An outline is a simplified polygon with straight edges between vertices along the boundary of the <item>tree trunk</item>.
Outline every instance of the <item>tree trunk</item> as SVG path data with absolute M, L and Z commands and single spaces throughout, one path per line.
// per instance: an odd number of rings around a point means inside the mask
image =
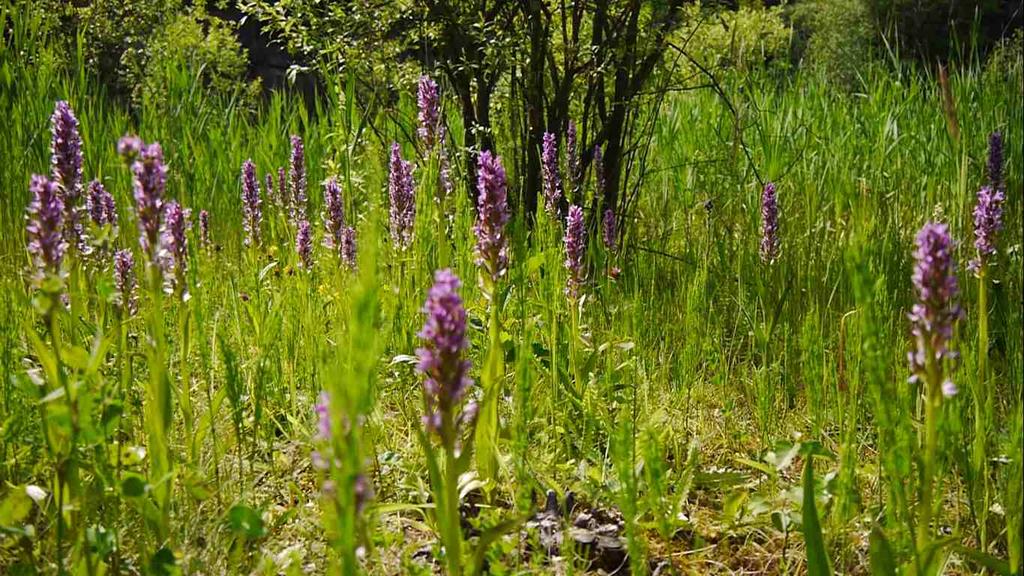
M 596 229 L 601 214 L 608 208 L 616 212 L 623 164 L 625 129 L 628 111 L 627 107 L 633 100 L 631 73 L 635 65 L 635 51 L 638 29 L 639 5 L 634 0 L 631 4 L 628 26 L 624 32 L 624 38 L 619 44 L 625 48 L 626 54 L 619 61 L 615 71 L 613 99 L 609 115 L 605 124 L 607 143 L 603 153 L 603 161 L 605 185 L 603 198 L 593 198 L 592 228 Z
M 535 217 L 538 201 L 538 196 L 542 185 L 540 152 L 542 148 L 543 136 L 545 130 L 544 113 L 544 78 L 548 40 L 545 33 L 542 10 L 539 0 L 529 0 L 526 8 L 529 31 L 529 41 L 530 57 L 527 69 L 526 89 L 524 94 L 527 126 L 527 139 L 525 148 L 526 158 L 526 173 L 522 175 L 522 206 L 528 223 L 532 223 Z

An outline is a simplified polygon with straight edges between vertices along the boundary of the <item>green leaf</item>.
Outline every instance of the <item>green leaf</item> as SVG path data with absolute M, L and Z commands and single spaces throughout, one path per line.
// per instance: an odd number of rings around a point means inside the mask
M 51 387 L 58 387 L 58 369 L 56 359 L 50 347 L 39 335 L 35 330 L 27 330 L 26 334 L 32 346 L 32 348 L 45 375 L 46 381 Z
M 104 407 L 101 417 L 101 423 L 106 434 L 109 435 L 113 433 L 123 413 L 123 407 L 119 401 L 115 400 Z
M 743 510 L 744 504 L 748 501 L 749 493 L 744 490 L 734 490 L 725 496 L 723 500 L 723 505 L 722 516 L 732 522 L 738 521 Z
M 163 518 L 162 513 L 151 498 L 138 498 L 131 501 L 142 516 L 149 528 L 154 531 L 162 530 L 163 522 Z
M 150 558 L 149 567 L 149 573 L 155 576 L 171 576 L 179 572 L 176 567 L 176 559 L 173 552 L 165 546 L 161 548 Z
M 873 576 L 897 576 L 897 565 L 894 553 L 890 545 L 879 525 L 872 528 L 869 539 L 869 551 L 871 572 Z
M 788 468 L 794 459 L 801 451 L 803 443 L 797 442 L 790 445 L 783 443 L 779 444 L 775 450 L 770 451 L 764 456 L 764 461 L 775 468 L 775 470 L 780 472 Z
M 924 574 L 939 574 L 938 570 L 947 560 L 951 548 L 957 544 L 955 537 L 944 537 L 939 539 L 931 541 L 925 548 L 922 554 L 923 559 L 922 561 Z
M 189 471 L 183 475 L 183 483 L 188 493 L 196 500 L 201 501 L 208 499 L 212 496 L 212 490 L 208 487 L 209 483 L 200 473 Z
M 65 365 L 79 371 L 85 371 L 89 364 L 90 356 L 88 351 L 84 348 L 80 346 L 70 346 L 64 348 L 61 352 L 61 359 Z
M 229 527 L 236 535 L 249 539 L 255 539 L 263 537 L 266 533 L 260 513 L 248 506 L 243 504 L 236 504 L 229 510 L 227 518 Z
M 805 461 L 805 465 L 803 477 L 803 497 L 802 520 L 807 556 L 808 572 L 809 576 L 829 576 L 833 573 L 825 546 L 816 506 L 814 494 L 813 457 L 808 457 Z
M 403 513 L 414 512 L 422 514 L 424 510 L 437 508 L 434 503 L 417 504 L 409 503 L 389 503 L 385 504 L 371 504 L 366 509 L 377 515 L 399 514 Z
M 790 518 L 789 514 L 778 510 L 771 513 L 771 521 L 773 526 L 779 531 L 784 533 L 789 532 L 790 526 Z
M 499 340 L 500 329 L 495 304 L 492 304 L 490 326 L 490 345 L 481 379 L 481 386 L 483 390 L 483 398 L 479 408 L 475 432 L 476 462 L 483 481 L 496 481 L 499 461 L 497 441 L 498 437 L 498 404 L 500 400 L 500 391 L 503 375 L 503 355 Z
M 1011 576 L 1012 573 L 1008 562 L 984 552 L 958 544 L 954 544 L 953 549 L 960 554 L 990 571 L 1001 576 Z
M 132 474 L 125 477 L 121 484 L 121 491 L 124 496 L 130 498 L 137 498 L 145 495 L 146 485 L 145 481 L 140 475 Z
M 542 253 L 534 255 L 527 260 L 527 274 L 531 275 L 533 274 L 542 267 L 546 258 L 546 254 Z
M 24 486 L 17 486 L 9 490 L 7 494 L 0 503 L 0 526 L 5 527 L 15 527 L 31 512 L 32 500 L 29 496 Z
M 71 413 L 65 403 L 55 403 L 47 410 L 46 417 L 46 422 L 47 432 L 58 437 L 66 438 L 70 438 L 73 430 Z
M 776 477 L 776 471 L 775 467 L 768 464 L 741 457 L 736 457 L 734 462 L 749 467 L 761 472 L 770 477 Z
M 108 351 L 114 341 L 111 334 L 97 339 L 89 354 L 89 360 L 85 370 L 87 374 L 95 374 L 99 371 L 108 355 Z
M 473 574 L 484 574 L 483 570 L 486 558 L 486 554 L 490 546 L 496 541 L 503 536 L 518 530 L 521 525 L 527 521 L 534 511 L 528 511 L 528 514 L 505 520 L 494 526 L 484 531 L 479 537 L 474 547 L 473 564 Z

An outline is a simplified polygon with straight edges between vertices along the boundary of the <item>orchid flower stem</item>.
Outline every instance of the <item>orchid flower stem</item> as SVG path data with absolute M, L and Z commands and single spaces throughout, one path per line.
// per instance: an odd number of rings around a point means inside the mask
M 58 563 L 58 574 L 66 574 L 63 550 L 67 529 L 64 512 L 64 494 L 67 483 L 66 476 L 70 458 L 74 451 L 73 446 L 70 446 L 68 461 L 62 458 L 60 443 L 56 443 L 53 449 L 57 475 L 56 481 L 57 511 L 56 548 Z M 61 342 L 58 316 L 56 312 L 62 305 L 60 298 L 55 295 L 52 299 L 50 309 L 47 314 L 48 329 L 54 356 L 55 373 L 58 387 L 64 390 L 65 399 L 69 404 L 71 400 L 64 376 L 61 355 Z
M 933 495 L 938 441 L 938 424 L 937 420 L 942 396 L 942 371 L 940 361 L 930 349 L 927 355 L 926 380 L 924 387 L 924 413 L 922 449 L 921 495 L 918 503 L 917 546 L 919 564 L 926 557 L 932 534 Z M 929 566 L 921 564 L 922 574 L 928 573 Z
M 987 377 L 987 360 L 989 344 L 988 329 L 987 264 L 982 264 L 978 272 L 979 287 L 978 306 L 978 347 L 977 351 L 978 375 L 975 398 L 975 424 L 974 457 L 976 484 L 980 482 L 981 498 L 981 505 L 978 510 L 979 536 L 982 552 L 988 552 L 988 535 L 987 531 L 989 500 L 988 468 L 986 455 L 987 441 L 987 427 L 988 419 L 993 416 L 991 402 L 992 396 Z
M 461 535 L 458 481 L 459 475 L 456 463 L 457 459 L 454 444 L 454 423 L 450 415 L 444 415 L 446 421 L 442 424 L 451 431 L 451 438 L 445 446 L 445 500 L 443 504 L 446 508 L 445 515 L 447 519 L 443 528 L 447 534 L 445 541 L 445 552 L 448 568 L 448 574 L 452 576 L 459 576 L 461 572 Z
M 170 536 L 170 521 L 172 481 L 170 475 L 172 468 L 170 447 L 169 443 L 170 417 L 172 410 L 172 397 L 163 353 L 165 344 L 161 273 L 158 266 L 151 261 L 147 266 L 150 293 L 152 298 L 150 319 L 148 359 L 150 378 L 146 412 L 146 417 L 151 449 L 153 453 L 151 481 L 154 485 L 154 495 L 160 515 L 157 530 L 157 538 L 161 543 Z

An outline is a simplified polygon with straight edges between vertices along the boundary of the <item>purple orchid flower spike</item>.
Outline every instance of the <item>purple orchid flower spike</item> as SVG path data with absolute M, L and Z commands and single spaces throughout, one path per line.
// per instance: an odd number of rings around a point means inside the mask
M 761 199 L 762 237 L 760 247 L 760 255 L 763 262 L 772 263 L 778 259 L 781 246 L 779 235 L 779 212 L 776 188 L 773 183 L 767 182 L 764 187 Z
M 469 375 L 470 363 L 464 356 L 469 344 L 466 333 L 467 315 L 458 291 L 462 283 L 449 269 L 436 271 L 434 284 L 429 292 L 423 311 L 426 317 L 425 325 L 418 335 L 424 342 L 424 346 L 417 350 L 419 361 L 417 369 L 424 377 L 425 414 L 423 420 L 428 431 L 442 436 L 442 442 L 452 442 L 453 438 L 443 436 L 457 431 L 451 429 L 458 420 L 460 404 L 473 383 Z
M 909 317 L 911 321 L 915 347 L 909 356 L 913 382 L 925 379 L 929 365 L 955 357 L 955 352 L 948 348 L 956 322 L 962 317 L 962 311 L 958 303 L 959 288 L 955 273 L 954 244 L 950 236 L 948 227 L 944 224 L 929 222 L 920 231 L 915 239 L 914 261 L 912 281 L 916 298 Z M 956 386 L 948 379 L 942 383 L 943 394 L 948 397 L 956 394 Z

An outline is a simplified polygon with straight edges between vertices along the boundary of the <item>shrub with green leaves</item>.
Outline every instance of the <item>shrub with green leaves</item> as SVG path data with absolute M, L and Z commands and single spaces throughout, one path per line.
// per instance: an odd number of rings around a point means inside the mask
M 182 9 L 182 0 L 155 0 L 148 2 L 138 2 L 131 0 L 95 0 L 75 10 L 73 20 L 82 38 L 87 67 L 104 81 L 115 87 L 115 92 L 131 94 L 133 79 L 131 72 L 143 59 L 146 47 L 151 37 Z
M 828 78 L 850 88 L 874 57 L 876 46 L 876 37 L 871 21 L 869 12 L 864 0 L 812 0 L 796 4 L 791 10 L 790 17 L 794 30 L 793 58 L 803 66 L 823 74 Z
M 741 7 L 737 11 L 708 6 L 699 2 L 686 6 L 684 13 L 686 23 L 675 33 L 675 41 L 686 46 L 688 52 L 699 62 L 711 70 L 728 69 L 744 72 L 762 68 L 779 70 L 789 68 L 788 54 L 791 40 L 791 30 L 783 18 L 783 6 L 764 8 Z M 698 76 L 694 83 L 700 83 L 699 70 L 689 62 L 679 62 L 680 68 L 677 72 L 683 78 Z
M 165 106 L 176 88 L 189 90 L 198 85 L 208 93 L 231 96 L 236 95 L 249 104 L 253 104 L 260 90 L 259 82 L 247 80 L 248 56 L 236 37 L 233 24 L 208 14 L 202 5 L 189 7 L 181 0 L 155 0 L 151 2 L 136 2 L 128 0 L 95 0 L 83 6 L 68 9 L 62 33 L 67 44 L 71 45 L 75 34 L 80 34 L 87 68 L 113 89 L 111 94 L 127 97 L 136 107 L 146 103 L 160 107 Z
M 1024 28 L 1020 28 L 1010 37 L 1004 38 L 991 53 L 987 59 L 984 71 L 984 78 L 986 82 L 1003 82 L 1016 80 L 1019 87 L 1019 81 L 1024 70 Z
M 253 104 L 260 91 L 260 80 L 247 81 L 248 57 L 235 35 L 232 24 L 212 16 L 197 8 L 187 12 L 175 14 L 149 38 L 144 51 L 126 62 L 128 82 L 132 90 L 132 100 L 137 104 L 145 103 L 162 107 L 170 106 L 173 88 L 189 89 L 195 83 L 210 93 L 228 97 L 236 95 L 249 104 Z

